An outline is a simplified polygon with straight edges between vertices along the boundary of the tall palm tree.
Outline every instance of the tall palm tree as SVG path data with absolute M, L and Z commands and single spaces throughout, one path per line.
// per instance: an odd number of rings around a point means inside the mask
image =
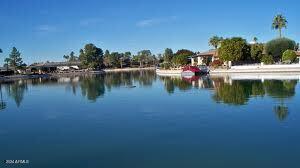
M 279 30 L 279 36 L 281 39 L 282 35 L 282 28 L 287 28 L 287 23 L 288 23 L 286 19 L 283 15 L 279 14 L 275 16 L 273 20 L 272 27 L 274 29 Z
M 209 45 L 215 47 L 213 48 L 217 49 L 223 39 L 222 37 L 214 36 L 210 38 L 209 41 Z
M 217 50 L 219 46 L 223 40 L 223 38 L 222 37 L 214 36 L 210 38 L 209 41 L 209 45 L 214 47 L 215 49 L 215 55 L 217 55 Z

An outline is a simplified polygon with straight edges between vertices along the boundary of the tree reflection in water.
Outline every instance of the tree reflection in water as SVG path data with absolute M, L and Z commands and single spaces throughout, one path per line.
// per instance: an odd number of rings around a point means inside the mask
M 287 118 L 289 112 L 288 111 L 288 107 L 287 107 L 283 105 L 280 105 L 276 106 L 273 108 L 274 112 L 276 115 L 278 119 L 278 120 L 283 121 Z
M 112 88 L 119 88 L 123 86 L 128 87 L 130 87 L 138 83 L 141 86 L 145 87 L 152 86 L 153 81 L 157 80 L 156 79 L 156 75 L 154 71 L 129 71 L 127 72 L 120 72 L 116 73 L 116 72 L 107 73 L 103 75 L 89 76 L 82 77 L 80 80 L 80 84 L 82 92 L 82 95 L 86 96 L 89 100 L 96 101 L 97 98 L 104 95 L 106 90 L 110 92 Z
M 261 97 L 266 95 L 271 97 L 279 101 L 281 105 L 273 107 L 274 112 L 279 120 L 282 121 L 287 118 L 288 112 L 288 107 L 284 104 L 285 100 L 290 98 L 295 95 L 295 88 L 297 84 L 297 80 L 283 80 L 285 81 L 277 80 L 267 80 L 263 82 L 257 81 L 251 81 L 251 87 L 249 87 L 248 82 L 240 81 L 233 81 L 232 85 L 223 83 L 220 87 L 216 88 L 216 92 L 214 98 L 217 102 L 221 102 L 229 104 L 237 105 L 241 105 L 246 104 L 251 96 L 261 96 Z M 250 90 L 248 89 L 253 88 Z
M 15 102 L 18 108 L 19 106 L 20 108 L 21 102 L 22 102 L 24 97 L 25 91 L 27 91 L 28 87 L 27 86 L 27 80 L 17 80 L 19 81 L 15 81 L 11 83 L 5 85 L 6 87 L 6 91 L 9 97 L 11 97 Z
M 6 102 L 3 101 L 2 87 L 1 83 L 0 86 L 0 95 L 1 93 L 0 97 L 1 95 L 0 107 L 0 111 L 5 109 L 6 107 Z
M 229 81 L 224 78 L 208 78 L 203 76 L 199 78 L 189 79 L 182 79 L 174 77 L 160 77 L 164 84 L 165 90 L 170 94 L 174 93 L 175 89 L 177 88 L 180 90 L 187 90 L 193 87 L 198 88 L 214 88 L 214 93 L 212 99 L 218 103 L 222 103 L 232 105 L 243 105 L 247 104 L 250 98 L 261 97 L 268 96 L 277 100 L 280 101 L 281 105 L 273 107 L 275 113 L 280 121 L 282 121 L 287 117 L 288 113 L 288 107 L 284 105 L 284 101 L 289 98 L 293 97 L 295 94 L 295 88 L 297 84 L 297 80 L 266 80 L 263 82 L 259 80 L 237 80 Z
M 171 94 L 174 93 L 175 89 L 177 88 L 182 91 L 188 90 L 192 88 L 191 84 L 187 81 L 177 77 L 161 76 L 160 79 L 161 80 L 164 82 L 164 86 L 166 91 Z
M 97 98 L 104 95 L 105 91 L 104 80 L 104 76 L 102 75 L 98 75 L 94 77 L 85 76 L 81 78 L 81 82 L 80 85 L 82 94 L 85 98 L 86 96 L 88 100 L 96 101 Z

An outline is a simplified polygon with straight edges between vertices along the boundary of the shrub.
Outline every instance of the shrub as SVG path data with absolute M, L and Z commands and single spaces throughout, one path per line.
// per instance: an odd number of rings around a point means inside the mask
M 274 60 L 272 56 L 270 55 L 264 55 L 261 60 L 261 62 L 263 62 L 265 64 L 273 64 L 274 62 Z
M 296 60 L 297 56 L 295 52 L 296 51 L 290 50 L 286 50 L 283 54 L 282 59 L 283 61 L 287 61 L 294 62 Z
M 223 65 L 223 61 L 219 60 L 214 60 L 214 61 L 210 63 L 210 66 L 215 68 Z
M 263 54 L 264 48 L 264 44 L 260 43 L 256 44 L 251 45 L 251 52 L 250 50 L 251 54 L 251 58 L 255 61 L 261 61 Z
M 277 61 L 279 61 L 285 51 L 289 49 L 292 50 L 296 47 L 296 45 L 295 41 L 291 40 L 287 38 L 279 38 L 270 41 L 266 43 L 265 49 L 265 53 L 268 55 L 272 55 L 274 60 Z

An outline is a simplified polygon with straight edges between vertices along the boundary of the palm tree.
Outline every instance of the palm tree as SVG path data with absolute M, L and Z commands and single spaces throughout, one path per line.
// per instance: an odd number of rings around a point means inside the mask
M 219 46 L 223 39 L 222 37 L 214 36 L 210 38 L 209 41 L 209 45 L 212 46 L 217 50 L 218 46 Z
M 286 19 L 283 15 L 279 14 L 275 16 L 273 20 L 272 27 L 274 29 L 279 30 L 279 36 L 281 39 L 282 35 L 282 28 L 287 28 L 287 23 L 288 23 Z
M 258 38 L 256 37 L 254 37 L 253 40 L 256 44 L 258 42 Z
M 69 61 L 70 56 L 68 55 L 63 55 L 63 58 L 67 60 L 65 61 Z

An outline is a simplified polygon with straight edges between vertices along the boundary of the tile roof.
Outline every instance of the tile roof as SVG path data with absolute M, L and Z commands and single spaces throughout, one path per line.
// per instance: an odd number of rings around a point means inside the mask
M 204 57 L 211 56 L 218 57 L 218 52 L 215 51 L 217 50 L 210 50 L 206 52 L 199 53 L 191 57 Z
M 81 62 L 77 61 L 75 62 L 53 62 L 39 63 L 30 65 L 30 67 L 50 67 L 65 66 L 74 66 L 78 65 L 77 66 L 81 64 Z

